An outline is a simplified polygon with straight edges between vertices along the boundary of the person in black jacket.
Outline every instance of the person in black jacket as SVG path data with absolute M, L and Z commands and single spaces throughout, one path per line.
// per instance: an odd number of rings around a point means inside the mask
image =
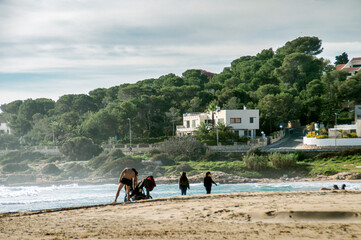
M 182 174 L 179 180 L 179 187 L 181 190 L 181 195 L 186 195 L 187 189 L 190 189 L 189 182 L 188 178 L 187 177 L 186 172 L 182 172 Z
M 215 184 L 217 187 L 217 185 L 213 180 L 211 177 L 211 173 L 209 172 L 207 172 L 204 179 L 204 186 L 208 195 L 209 194 L 211 193 L 212 184 Z

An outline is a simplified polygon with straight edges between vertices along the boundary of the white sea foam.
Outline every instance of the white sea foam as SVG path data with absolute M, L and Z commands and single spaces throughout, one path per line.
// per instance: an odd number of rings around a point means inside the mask
M 0 186 L 0 212 L 14 212 L 34 210 L 52 209 L 56 208 L 80 206 L 103 204 L 110 203 L 114 198 L 117 185 L 113 184 L 91 185 L 67 184 L 69 185 L 37 186 L 16 186 L 12 187 L 6 186 Z M 218 184 L 218 186 L 213 186 L 212 193 L 245 192 L 274 191 L 290 191 L 317 190 L 323 187 L 332 188 L 333 184 L 338 184 L 339 188 L 343 183 L 347 184 L 347 190 L 361 190 L 361 182 L 356 182 L 282 182 L 278 183 L 254 183 L 232 184 Z M 180 195 L 180 191 L 177 184 L 159 184 L 151 193 L 152 197 L 156 198 Z M 205 192 L 202 182 L 195 184 L 191 184 L 187 194 L 189 195 L 204 194 Z M 121 202 L 124 198 L 124 191 L 122 191 L 117 201 Z

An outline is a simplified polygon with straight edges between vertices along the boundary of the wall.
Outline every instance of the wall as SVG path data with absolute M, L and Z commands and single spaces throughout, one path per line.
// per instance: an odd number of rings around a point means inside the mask
M 313 138 L 303 137 L 303 144 L 306 145 L 321 147 L 328 147 L 335 146 L 340 147 L 347 146 L 361 146 L 361 138 L 329 138 L 321 139 Z

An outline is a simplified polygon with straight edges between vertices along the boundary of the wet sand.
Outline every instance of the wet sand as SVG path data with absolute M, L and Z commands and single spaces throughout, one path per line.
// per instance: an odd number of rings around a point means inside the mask
M 361 239 L 361 191 L 340 191 L 268 192 L 217 194 L 173 197 L 119 204 L 29 212 L 0 214 L 0 239 L 143 239 L 304 239 Z

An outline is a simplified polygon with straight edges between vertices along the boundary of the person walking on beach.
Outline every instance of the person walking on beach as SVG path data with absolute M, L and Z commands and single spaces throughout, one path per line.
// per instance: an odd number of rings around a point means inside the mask
M 208 195 L 209 194 L 211 193 L 212 184 L 215 184 L 217 187 L 217 185 L 213 180 L 211 177 L 211 173 L 209 172 L 207 172 L 204 179 L 204 186 Z
M 188 179 L 186 175 L 186 172 L 182 172 L 181 176 L 179 180 L 179 187 L 181 191 L 181 195 L 186 195 L 187 189 L 190 189 L 189 183 Z
M 126 191 L 127 201 L 131 200 L 130 199 L 130 191 L 131 189 L 135 189 L 137 185 L 137 177 L 138 173 L 136 169 L 132 168 L 125 168 L 121 173 L 119 179 L 119 183 L 115 198 L 113 202 L 110 204 L 115 204 L 119 195 L 120 192 L 124 185 L 126 186 Z

